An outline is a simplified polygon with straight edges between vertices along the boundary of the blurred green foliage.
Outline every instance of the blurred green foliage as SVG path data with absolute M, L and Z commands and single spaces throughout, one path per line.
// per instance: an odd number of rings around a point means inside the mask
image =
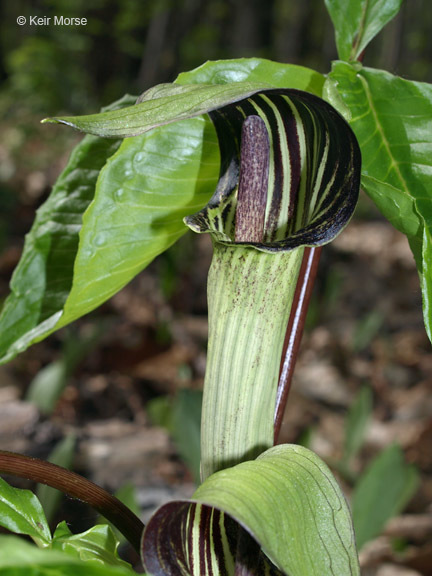
M 333 30 L 322 0 L 203 0 L 84 0 L 22 0 L 15 2 L 3 2 L 0 7 L 0 73 L 2 80 L 0 104 L 3 112 L 28 106 L 35 113 L 51 114 L 63 112 L 77 113 L 97 109 L 127 92 L 137 93 L 156 83 L 173 80 L 179 71 L 194 67 L 208 59 L 233 58 L 252 55 L 314 67 L 327 73 L 329 61 L 336 58 Z M 432 53 L 431 27 L 432 13 L 428 8 L 428 0 L 409 0 L 384 34 L 375 40 L 367 51 L 365 63 L 420 80 L 432 81 L 432 72 L 429 64 Z M 85 26 L 57 26 L 52 23 L 54 15 L 88 19 Z M 29 24 L 30 16 L 51 17 L 51 25 L 38 26 Z M 17 24 L 17 16 L 26 16 L 27 23 L 21 26 Z
M 179 454 L 190 470 L 196 483 L 200 484 L 200 437 L 202 402 L 202 390 L 179 389 L 174 397 L 162 396 L 156 398 L 149 402 L 146 407 L 148 414 L 153 425 L 160 426 L 168 430 L 175 444 Z

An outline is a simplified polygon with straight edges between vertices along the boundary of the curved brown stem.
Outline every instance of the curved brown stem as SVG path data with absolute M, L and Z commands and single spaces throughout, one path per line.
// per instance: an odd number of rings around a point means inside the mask
M 306 247 L 304 253 L 303 259 L 298 279 L 290 316 L 286 333 L 282 357 L 281 369 L 278 386 L 275 410 L 274 425 L 274 443 L 277 443 L 290 388 L 295 365 L 305 324 L 306 316 L 317 272 L 318 264 L 322 248 L 320 247 Z
M 0 451 L 0 473 L 13 475 L 44 484 L 57 489 L 72 497 L 80 500 L 88 504 L 95 509 L 115 526 L 127 539 L 138 553 L 139 552 L 141 537 L 145 526 L 134 513 L 118 499 L 100 487 L 76 473 L 70 471 L 51 463 L 39 459 L 5 451 Z

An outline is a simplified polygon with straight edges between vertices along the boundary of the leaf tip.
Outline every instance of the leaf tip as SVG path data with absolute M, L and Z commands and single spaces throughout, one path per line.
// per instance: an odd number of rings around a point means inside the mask
M 41 120 L 41 124 L 62 124 L 73 128 L 77 130 L 81 129 L 74 123 L 70 121 L 65 118 L 57 117 L 48 117 Z
M 55 124 L 62 123 L 62 121 L 60 118 L 54 117 L 48 117 L 41 120 L 41 124 Z

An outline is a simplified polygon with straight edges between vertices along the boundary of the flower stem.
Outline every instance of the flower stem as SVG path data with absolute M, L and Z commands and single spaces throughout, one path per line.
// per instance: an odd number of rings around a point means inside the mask
M 277 385 L 284 337 L 303 253 L 303 247 L 281 254 L 269 254 L 241 246 L 226 246 L 215 242 L 213 259 L 208 278 L 209 326 L 208 356 L 204 387 L 201 452 L 202 464 L 202 480 L 215 472 L 248 459 L 253 459 L 273 445 L 274 431 L 274 415 Z
M 72 497 L 80 500 L 88 504 L 95 509 L 115 526 L 126 538 L 138 553 L 140 550 L 140 543 L 144 525 L 134 513 L 118 499 L 97 485 L 78 474 L 51 463 L 36 458 L 0 450 L 0 473 L 8 474 L 27 479 L 53 487 Z
M 313 247 L 311 248 L 305 248 L 303 259 L 295 292 L 285 338 L 279 381 L 277 392 L 274 421 L 274 443 L 277 444 L 283 418 L 291 384 L 295 365 L 297 358 L 306 318 L 308 308 L 317 272 L 322 247 Z

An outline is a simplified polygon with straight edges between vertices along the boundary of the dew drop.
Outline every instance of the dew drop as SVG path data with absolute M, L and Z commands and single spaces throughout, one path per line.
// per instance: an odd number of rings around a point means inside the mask
M 93 244 L 98 247 L 100 247 L 104 245 L 106 243 L 107 237 L 106 233 L 102 232 L 100 232 L 94 237 Z
M 94 250 L 88 247 L 87 247 L 82 250 L 82 252 L 83 256 L 88 259 L 92 258 L 94 254 Z
M 132 161 L 128 160 L 123 166 L 123 171 L 124 169 L 123 175 L 124 173 L 124 178 L 128 178 L 132 176 L 134 173 L 133 167 L 132 165 Z
M 122 188 L 118 188 L 120 189 L 115 190 L 114 195 L 114 199 L 117 201 L 121 201 L 124 195 L 124 189 Z

